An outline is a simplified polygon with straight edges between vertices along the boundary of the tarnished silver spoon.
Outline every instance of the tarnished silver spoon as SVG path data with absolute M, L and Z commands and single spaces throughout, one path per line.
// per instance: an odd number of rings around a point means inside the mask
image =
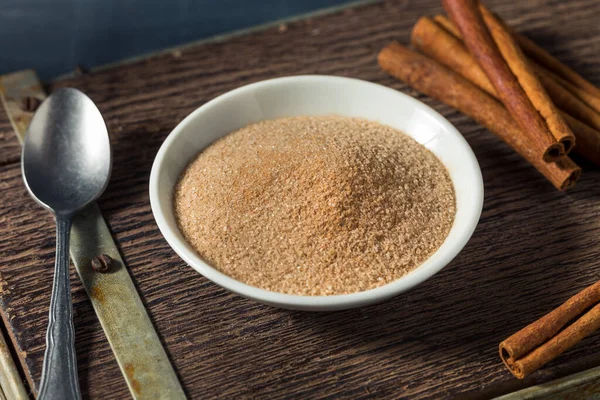
M 29 193 L 41 205 L 53 213 L 56 221 L 56 258 L 48 327 L 46 337 L 46 348 L 38 399 L 81 399 L 78 380 L 69 273 L 69 238 L 72 218 L 80 210 L 98 197 L 104 191 L 109 179 L 111 168 L 111 154 L 109 138 L 105 123 L 95 104 L 85 94 L 75 89 L 66 88 L 57 90 L 40 105 L 27 130 L 22 156 L 22 174 Z

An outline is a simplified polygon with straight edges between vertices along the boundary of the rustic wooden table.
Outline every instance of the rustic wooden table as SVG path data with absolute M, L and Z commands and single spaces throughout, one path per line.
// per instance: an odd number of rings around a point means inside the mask
M 490 397 L 600 364 L 600 335 L 594 335 L 522 383 L 512 378 L 502 365 L 497 354 L 498 342 L 600 278 L 600 206 L 599 169 L 587 165 L 578 187 L 567 193 L 558 192 L 510 149 L 483 128 L 448 107 L 411 91 L 379 69 L 375 54 L 393 38 L 408 44 L 410 29 L 419 16 L 441 12 L 439 1 L 389 1 L 356 7 L 209 43 L 204 43 L 52 83 L 51 87 L 74 86 L 86 92 L 99 106 L 109 126 L 113 142 L 114 168 L 109 188 L 99 202 L 186 391 L 190 398 L 232 397 L 363 398 L 373 397 L 438 399 L 448 397 Z M 464 134 L 480 162 L 485 182 L 485 204 L 480 224 L 465 250 L 443 271 L 419 287 L 382 304 L 355 310 L 322 314 L 286 311 L 264 306 L 224 291 L 192 270 L 169 248 L 153 221 L 148 198 L 148 179 L 153 158 L 166 135 L 186 114 L 216 96 L 241 85 L 273 77 L 297 74 L 334 74 L 374 81 L 414 95 L 444 114 Z M 51 217 L 28 197 L 20 176 L 20 148 L 5 115 L 0 112 L 0 312 L 29 384 L 37 386 L 41 371 L 54 253 L 54 225 Z M 600 84 L 600 3 L 595 0 L 514 2 L 507 0 L 485 2 L 508 21 L 592 81 Z M 84 290 L 73 271 L 73 289 L 78 358 L 82 391 L 89 398 L 124 398 L 130 395 Z

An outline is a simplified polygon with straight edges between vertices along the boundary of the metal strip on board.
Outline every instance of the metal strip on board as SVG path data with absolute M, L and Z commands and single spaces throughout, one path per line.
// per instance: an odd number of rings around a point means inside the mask
M 536 385 L 507 394 L 496 398 L 495 400 L 557 400 L 600 399 L 600 367 L 596 367 L 545 383 Z
M 4 399 L 21 400 L 28 400 L 29 398 L 28 394 L 21 377 L 18 371 L 11 354 L 3 334 L 0 331 L 0 394 Z

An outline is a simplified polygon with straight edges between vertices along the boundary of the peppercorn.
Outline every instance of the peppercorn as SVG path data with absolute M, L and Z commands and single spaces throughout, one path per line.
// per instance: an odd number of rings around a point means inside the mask
M 103 254 L 99 256 L 92 259 L 91 262 L 92 269 L 98 272 L 103 273 L 108 272 L 111 266 L 113 261 L 111 257 L 106 254 Z
M 35 112 L 41 103 L 41 102 L 42 101 L 35 97 L 31 96 L 27 96 L 21 100 L 20 107 L 23 111 L 31 112 Z

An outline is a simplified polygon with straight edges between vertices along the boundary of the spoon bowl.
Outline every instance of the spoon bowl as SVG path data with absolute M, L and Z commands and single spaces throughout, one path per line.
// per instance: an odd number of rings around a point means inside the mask
M 27 130 L 22 155 L 22 173 L 25 184 L 32 197 L 44 207 L 53 213 L 56 221 L 56 258 L 42 375 L 38 399 L 81 399 L 77 369 L 69 271 L 69 240 L 72 217 L 80 210 L 97 198 L 104 191 L 109 179 L 111 168 L 111 154 L 108 132 L 102 116 L 90 98 L 76 89 L 65 88 L 57 90 L 40 105 Z
M 91 99 L 77 89 L 64 88 L 57 90 L 41 104 L 33 118 L 27 132 L 23 149 L 22 170 L 25 183 L 30 193 L 38 203 L 56 213 L 71 214 L 84 207 L 99 196 L 108 184 L 111 168 L 111 159 L 110 144 L 107 129 L 101 114 Z

